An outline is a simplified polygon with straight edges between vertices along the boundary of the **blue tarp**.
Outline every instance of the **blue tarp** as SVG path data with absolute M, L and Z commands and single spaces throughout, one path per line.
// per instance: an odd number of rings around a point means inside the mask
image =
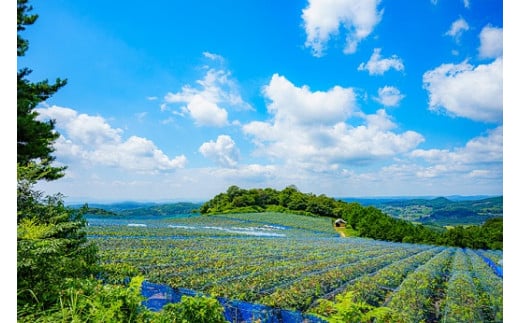
M 254 322 L 277 323 L 294 323 L 298 322 L 319 323 L 327 322 L 320 318 L 297 311 L 293 311 L 275 308 L 259 304 L 255 304 L 237 300 L 231 300 L 219 297 L 217 299 L 224 308 L 224 317 L 230 322 Z M 146 281 L 142 283 L 142 294 L 146 299 L 143 305 L 154 311 L 160 311 L 165 304 L 180 302 L 183 295 L 190 296 L 203 295 L 192 290 L 181 288 L 173 288 L 169 286 L 161 284 L 157 284 Z
M 478 253 L 481 258 L 492 268 L 496 275 L 502 278 L 503 278 L 503 271 L 502 267 L 495 264 L 492 260 L 485 256 L 480 253 Z

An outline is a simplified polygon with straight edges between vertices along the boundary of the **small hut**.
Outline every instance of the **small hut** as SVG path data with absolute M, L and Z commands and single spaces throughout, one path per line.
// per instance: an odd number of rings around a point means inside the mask
M 338 219 L 334 221 L 335 228 L 336 227 L 345 227 L 346 225 L 346 221 L 340 218 L 338 218 Z

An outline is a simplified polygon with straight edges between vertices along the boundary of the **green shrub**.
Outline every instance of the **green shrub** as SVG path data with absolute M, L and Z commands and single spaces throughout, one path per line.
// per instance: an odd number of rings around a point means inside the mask
M 142 277 L 135 277 L 130 282 L 128 286 L 122 285 L 118 285 L 102 284 L 101 281 L 92 279 L 69 279 L 64 282 L 64 288 L 61 292 L 58 300 L 56 304 L 47 310 L 37 311 L 32 312 L 28 311 L 23 311 L 18 313 L 18 322 L 144 322 L 149 321 L 151 314 L 142 304 L 144 298 L 141 294 Z
M 158 323 L 172 323 L 170 322 L 179 323 L 190 323 L 194 322 L 201 323 L 225 323 L 227 322 L 223 314 L 224 310 L 222 306 L 215 297 L 197 296 L 191 297 L 187 296 L 183 296 L 180 303 L 171 303 L 166 305 L 154 321 Z
M 391 310 L 385 307 L 374 307 L 362 301 L 354 301 L 355 292 L 346 292 L 348 293 L 336 295 L 334 302 L 324 299 L 320 299 L 317 307 L 312 311 L 320 317 L 327 320 L 329 322 L 335 323 L 348 322 L 371 322 L 375 319 L 376 320 L 381 319 L 387 315 Z

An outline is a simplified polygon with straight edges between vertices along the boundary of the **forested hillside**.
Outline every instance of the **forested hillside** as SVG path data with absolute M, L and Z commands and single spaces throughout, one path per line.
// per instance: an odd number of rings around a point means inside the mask
M 494 217 L 489 219 L 482 225 L 466 226 L 468 227 L 457 226 L 449 230 L 435 230 L 420 224 L 415 224 L 410 221 L 395 218 L 372 206 L 364 206 L 355 202 L 351 203 L 321 195 L 300 192 L 295 186 L 290 186 L 280 191 L 271 188 L 259 189 L 242 189 L 236 186 L 231 186 L 225 193 L 221 193 L 203 204 L 199 211 L 204 214 L 276 211 L 344 219 L 350 227 L 358 232 L 360 236 L 374 239 L 400 242 L 433 244 L 472 248 L 477 249 L 502 249 L 503 238 L 502 217 Z
M 454 201 L 447 198 L 441 197 L 430 199 L 406 199 L 386 201 L 379 202 L 375 201 L 372 205 L 380 209 L 385 213 L 398 218 L 420 222 L 424 224 L 433 224 L 442 226 L 449 225 L 459 225 L 482 224 L 489 219 L 503 216 L 503 196 L 494 197 L 471 200 Z

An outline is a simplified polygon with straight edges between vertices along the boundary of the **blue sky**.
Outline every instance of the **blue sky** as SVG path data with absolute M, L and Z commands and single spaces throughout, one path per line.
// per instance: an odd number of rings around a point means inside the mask
M 166 1 L 126 2 L 45 0 L 31 2 L 40 19 L 21 34 L 31 42 L 26 56 L 17 59 L 18 67 L 32 68 L 31 80 L 67 78 L 68 84 L 37 109 L 42 119 L 55 119 L 60 138 L 55 145 L 56 162 L 68 166 L 65 178 L 39 186 L 49 194 L 60 192 L 71 202 L 85 202 L 206 200 L 234 185 L 244 188 L 297 186 L 301 191 L 337 197 L 397 196 L 503 195 L 503 8 L 500 0 L 359 1 L 355 0 L 243 1 Z

